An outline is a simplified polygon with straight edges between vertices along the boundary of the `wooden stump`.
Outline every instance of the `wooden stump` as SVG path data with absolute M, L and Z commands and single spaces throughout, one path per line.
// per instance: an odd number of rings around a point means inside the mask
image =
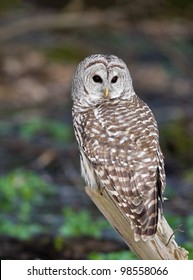
M 129 247 L 140 259 L 149 260 L 188 260 L 188 252 L 183 248 L 177 245 L 173 231 L 168 224 L 164 217 L 160 217 L 159 221 L 156 235 L 151 239 L 147 241 L 140 240 L 136 242 L 134 239 L 134 233 L 131 227 L 129 220 L 123 214 L 121 210 L 114 202 L 106 191 L 105 189 L 102 194 L 94 190 L 89 187 L 86 187 L 85 190 L 87 194 L 106 218 L 113 227 L 121 236 L 125 242 Z

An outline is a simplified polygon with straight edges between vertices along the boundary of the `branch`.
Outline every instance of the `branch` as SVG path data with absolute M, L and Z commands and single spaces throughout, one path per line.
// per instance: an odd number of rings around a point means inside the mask
M 0 41 L 6 41 L 15 37 L 21 35 L 31 32 L 35 32 L 39 31 L 59 29 L 65 29 L 88 28 L 105 25 L 114 26 L 119 20 L 124 18 L 123 14 L 111 11 L 105 13 L 97 12 L 72 13 L 48 14 L 41 14 L 35 15 L 28 17 L 22 18 L 9 24 L 3 25 L 5 26 L 0 27 Z M 108 22 L 107 20 L 108 17 Z
M 14 38 L 21 35 L 31 32 L 60 29 L 68 29 L 87 28 L 100 27 L 104 25 L 115 29 L 124 27 L 133 31 L 134 29 L 139 30 L 139 29 L 143 32 L 148 35 L 154 36 L 161 35 L 162 40 L 164 36 L 169 37 L 177 35 L 180 36 L 192 36 L 193 31 L 192 24 L 190 20 L 183 21 L 184 28 L 181 27 L 181 25 L 177 25 L 175 21 L 171 22 L 166 21 L 158 21 L 144 20 L 134 24 L 135 25 L 130 25 L 127 21 L 129 20 L 127 12 L 125 9 L 114 9 L 112 8 L 103 12 L 97 11 L 71 12 L 67 12 L 44 14 L 38 14 L 17 19 L 9 23 L 0 26 L 0 43 Z M 6 23 L 6 16 L 5 21 Z
M 149 260 L 184 260 L 188 259 L 188 252 L 183 248 L 177 245 L 174 238 L 173 232 L 164 217 L 160 218 L 159 220 L 157 232 L 153 239 L 146 241 L 139 240 L 137 243 L 134 239 L 134 233 L 128 220 L 122 213 L 120 208 L 114 202 L 104 189 L 102 196 L 98 191 L 94 190 L 89 187 L 86 187 L 85 190 L 87 194 L 103 214 L 116 231 L 120 234 L 125 242 L 130 248 L 140 259 Z

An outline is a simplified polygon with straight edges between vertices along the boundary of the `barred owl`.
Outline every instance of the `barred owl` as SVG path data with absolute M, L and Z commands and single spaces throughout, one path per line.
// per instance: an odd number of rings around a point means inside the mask
M 73 106 L 72 110 L 74 131 L 79 147 L 82 175 L 89 187 L 94 188 L 101 193 L 105 189 L 116 204 L 129 221 L 134 232 L 134 237 L 136 241 L 141 239 L 145 241 L 149 239 L 155 235 L 157 229 L 158 217 L 162 209 L 163 199 L 162 199 L 165 186 L 165 176 L 163 156 L 159 144 L 159 138 L 157 124 L 152 112 L 148 106 L 135 94 L 132 84 L 130 73 L 125 63 L 117 57 L 112 55 L 107 55 L 97 54 L 85 58 L 78 66 L 73 78 L 72 87 L 72 94 Z

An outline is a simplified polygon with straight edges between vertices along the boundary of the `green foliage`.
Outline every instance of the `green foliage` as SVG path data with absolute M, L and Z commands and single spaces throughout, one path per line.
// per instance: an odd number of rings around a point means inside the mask
M 193 168 L 186 170 L 183 175 L 184 179 L 188 182 L 193 183 Z
M 21 4 L 22 0 L 1 0 L 0 3 L 0 12 L 1 12 L 5 10 L 11 9 L 17 7 Z
M 182 0 L 184 1 L 180 0 L 167 0 L 167 2 L 171 4 L 174 8 L 178 8 L 183 9 L 187 8 L 192 5 L 192 0 Z
M 164 198 L 165 197 L 170 200 L 171 199 L 174 197 L 175 197 L 176 194 L 174 189 L 172 188 L 170 184 L 167 183 L 164 194 Z
M 82 48 L 82 49 L 79 47 L 75 47 L 77 46 L 72 47 L 72 45 L 66 45 L 62 47 L 57 47 L 49 49 L 50 50 L 45 51 L 48 58 L 49 58 L 52 60 L 61 62 L 62 60 L 69 61 L 77 61 L 75 62 L 82 60 L 87 54 L 86 50 Z
M 54 240 L 54 247 L 56 251 L 60 251 L 63 250 L 63 249 L 65 245 L 65 240 L 63 236 L 59 235 L 55 237 Z
M 193 215 L 189 216 L 188 216 L 186 220 L 186 224 L 188 237 L 192 240 L 193 240 Z
M 39 224 L 31 223 L 33 224 L 31 224 L 27 222 L 14 222 L 10 220 L 4 220 L 0 219 L 0 234 L 6 235 L 20 239 L 26 240 L 35 235 L 36 234 L 42 233 L 44 229 L 42 228 L 44 227 Z
M 21 137 L 28 139 L 39 136 L 46 136 L 51 138 L 59 142 L 68 142 L 71 140 L 72 136 L 72 128 L 68 125 L 58 121 L 54 120 L 48 120 L 41 118 L 34 118 L 27 122 L 23 123 L 21 127 L 20 128 L 19 133 Z
M 3 234 L 15 237 L 21 238 L 28 238 L 36 233 L 42 232 L 43 228 L 41 225 L 31 222 L 32 211 L 33 213 L 35 208 L 37 212 L 45 198 L 50 196 L 53 192 L 53 189 L 39 176 L 36 173 L 22 169 L 18 169 L 11 172 L 4 176 L 0 176 L 0 234 Z
M 176 122 L 171 122 L 166 125 L 165 125 L 160 134 L 161 136 L 161 147 L 162 145 L 164 151 L 174 157 L 185 166 L 189 166 L 193 164 L 193 153 L 190 151 L 193 151 L 193 135 L 190 133 L 191 129 L 191 122 L 185 121 L 174 121 Z
M 72 127 L 69 125 L 56 120 L 49 120 L 44 118 L 38 117 L 34 118 L 32 118 L 26 121 L 23 121 L 19 123 L 9 122 L 0 122 L 0 135 L 12 136 L 14 132 L 14 134 L 26 139 L 27 140 L 43 138 L 49 139 L 62 143 L 66 143 L 70 142 L 73 136 Z
M 93 260 L 137 260 L 138 258 L 130 251 L 117 251 L 119 252 L 102 253 L 92 252 L 88 254 L 88 259 Z
M 64 218 L 64 222 L 62 226 L 61 226 L 59 230 L 59 234 L 66 237 L 79 236 L 83 235 L 87 236 L 91 236 L 97 238 L 101 236 L 102 231 L 109 228 L 110 227 L 108 223 L 105 219 L 101 218 L 102 219 L 93 219 L 90 214 L 87 210 L 83 210 L 79 212 L 76 211 L 70 208 L 66 208 L 63 210 Z
M 189 253 L 188 259 L 191 260 L 193 260 L 193 242 L 185 242 L 183 245 L 183 246 Z
M 167 221 L 173 230 L 181 229 L 180 228 L 183 223 L 183 219 L 180 216 L 167 213 L 164 214 Z

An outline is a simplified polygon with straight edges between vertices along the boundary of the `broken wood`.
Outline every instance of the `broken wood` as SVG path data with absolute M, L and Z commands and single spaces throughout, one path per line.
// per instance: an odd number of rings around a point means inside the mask
M 121 236 L 125 242 L 133 252 L 135 254 L 141 259 L 148 260 L 188 260 L 188 253 L 185 249 L 181 247 L 176 243 L 175 238 L 173 231 L 168 224 L 164 217 L 160 217 L 158 224 L 157 233 L 153 238 L 146 241 L 140 240 L 136 242 L 134 239 L 134 233 L 132 229 L 129 221 L 126 216 L 124 216 L 121 210 L 110 197 L 106 190 L 103 191 L 102 196 L 99 192 L 86 186 L 85 190 L 87 194 L 113 227 Z

